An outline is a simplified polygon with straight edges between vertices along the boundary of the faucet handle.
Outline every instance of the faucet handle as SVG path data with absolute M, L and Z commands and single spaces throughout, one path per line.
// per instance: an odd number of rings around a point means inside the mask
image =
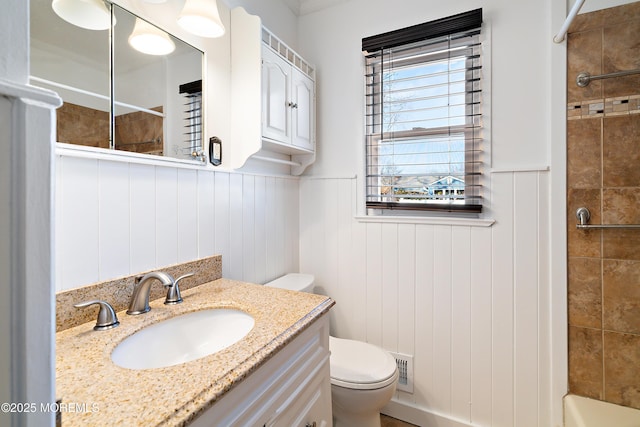
M 178 284 L 181 280 L 196 275 L 192 272 L 183 275 L 174 280 L 173 286 L 168 286 L 167 295 L 164 304 L 169 305 L 178 304 L 184 301 L 181 296 L 180 289 Z
M 90 306 L 96 304 L 100 305 L 100 310 L 99 310 L 96 324 L 93 329 L 99 331 L 110 329 L 118 326 L 119 324 L 116 314 L 112 306 L 107 302 L 99 300 L 92 300 L 79 303 L 73 306 L 77 308 L 82 308 Z

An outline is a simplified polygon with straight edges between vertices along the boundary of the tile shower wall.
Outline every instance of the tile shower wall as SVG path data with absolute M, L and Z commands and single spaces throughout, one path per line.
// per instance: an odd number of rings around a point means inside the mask
M 115 149 L 140 153 L 145 153 L 159 155 L 163 155 L 163 136 L 164 132 L 163 125 L 163 118 L 146 112 L 139 111 L 119 115 L 115 117 Z M 150 109 L 160 112 L 163 112 L 163 107 L 159 106 Z
M 56 292 L 129 275 L 163 266 L 176 264 L 218 254 L 222 255 L 223 277 L 260 283 L 298 269 L 299 201 L 298 180 L 293 178 L 222 172 L 201 168 L 180 168 L 89 159 L 57 155 L 56 160 L 56 249 Z
M 57 131 L 56 140 L 60 142 L 104 148 L 109 148 L 109 114 L 110 113 L 66 102 L 56 111 L 57 120 L 56 127 Z
M 571 27 L 568 40 L 568 121 L 567 125 L 568 249 L 569 387 L 571 393 L 640 409 L 640 230 L 576 230 L 575 210 L 584 205 L 592 212 L 591 224 L 640 224 L 640 96 L 640 75 L 594 81 L 583 89 L 575 84 L 576 74 L 587 71 L 593 75 L 640 68 L 640 2 L 579 15 Z

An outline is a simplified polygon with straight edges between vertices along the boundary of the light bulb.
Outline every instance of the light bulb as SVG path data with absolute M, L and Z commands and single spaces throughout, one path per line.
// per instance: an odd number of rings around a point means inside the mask
M 168 34 L 149 23 L 137 17 L 136 20 L 133 31 L 128 39 L 129 44 L 135 49 L 143 53 L 151 55 L 165 55 L 174 51 L 175 45 L 168 35 Z
M 220 37 L 225 33 L 225 29 L 220 18 L 216 0 L 186 0 L 185 4 L 177 22 L 185 30 L 195 35 L 208 38 Z
M 111 15 L 109 10 L 103 0 L 52 0 L 52 7 L 56 14 L 63 19 L 68 22 L 79 27 L 91 30 L 105 30 L 109 28 L 111 24 Z

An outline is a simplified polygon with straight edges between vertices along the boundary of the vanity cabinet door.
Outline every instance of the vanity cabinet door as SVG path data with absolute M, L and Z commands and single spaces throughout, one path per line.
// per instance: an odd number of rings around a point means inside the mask
M 300 148 L 308 150 L 313 150 L 314 121 L 315 113 L 314 109 L 315 101 L 315 93 L 314 81 L 297 69 L 293 67 L 292 72 L 292 144 Z
M 271 50 L 263 46 L 262 51 L 263 56 L 262 61 L 262 136 L 287 144 L 291 144 L 291 128 L 290 124 L 291 116 L 290 98 L 291 75 L 292 67 L 286 61 Z
M 332 425 L 331 390 L 329 360 L 329 315 L 325 313 L 274 355 L 264 364 L 254 371 L 221 397 L 210 407 L 191 422 L 190 427 L 245 427 L 249 426 L 282 427 L 313 426 L 314 421 L 317 427 L 328 427 Z
M 285 408 L 281 408 L 277 411 L 278 415 L 271 423 L 267 423 L 265 427 L 327 427 L 332 425 L 331 390 L 329 368 L 329 360 L 325 359 L 320 369 L 316 371 L 312 380 L 303 384 L 301 388 L 291 395 Z

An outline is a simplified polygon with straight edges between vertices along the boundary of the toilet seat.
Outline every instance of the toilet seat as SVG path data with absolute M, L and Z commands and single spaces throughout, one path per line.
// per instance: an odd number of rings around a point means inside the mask
M 351 389 L 370 390 L 386 387 L 396 381 L 398 376 L 396 361 L 391 355 L 379 347 L 363 342 L 337 338 L 329 336 L 331 353 L 330 360 L 331 384 Z

